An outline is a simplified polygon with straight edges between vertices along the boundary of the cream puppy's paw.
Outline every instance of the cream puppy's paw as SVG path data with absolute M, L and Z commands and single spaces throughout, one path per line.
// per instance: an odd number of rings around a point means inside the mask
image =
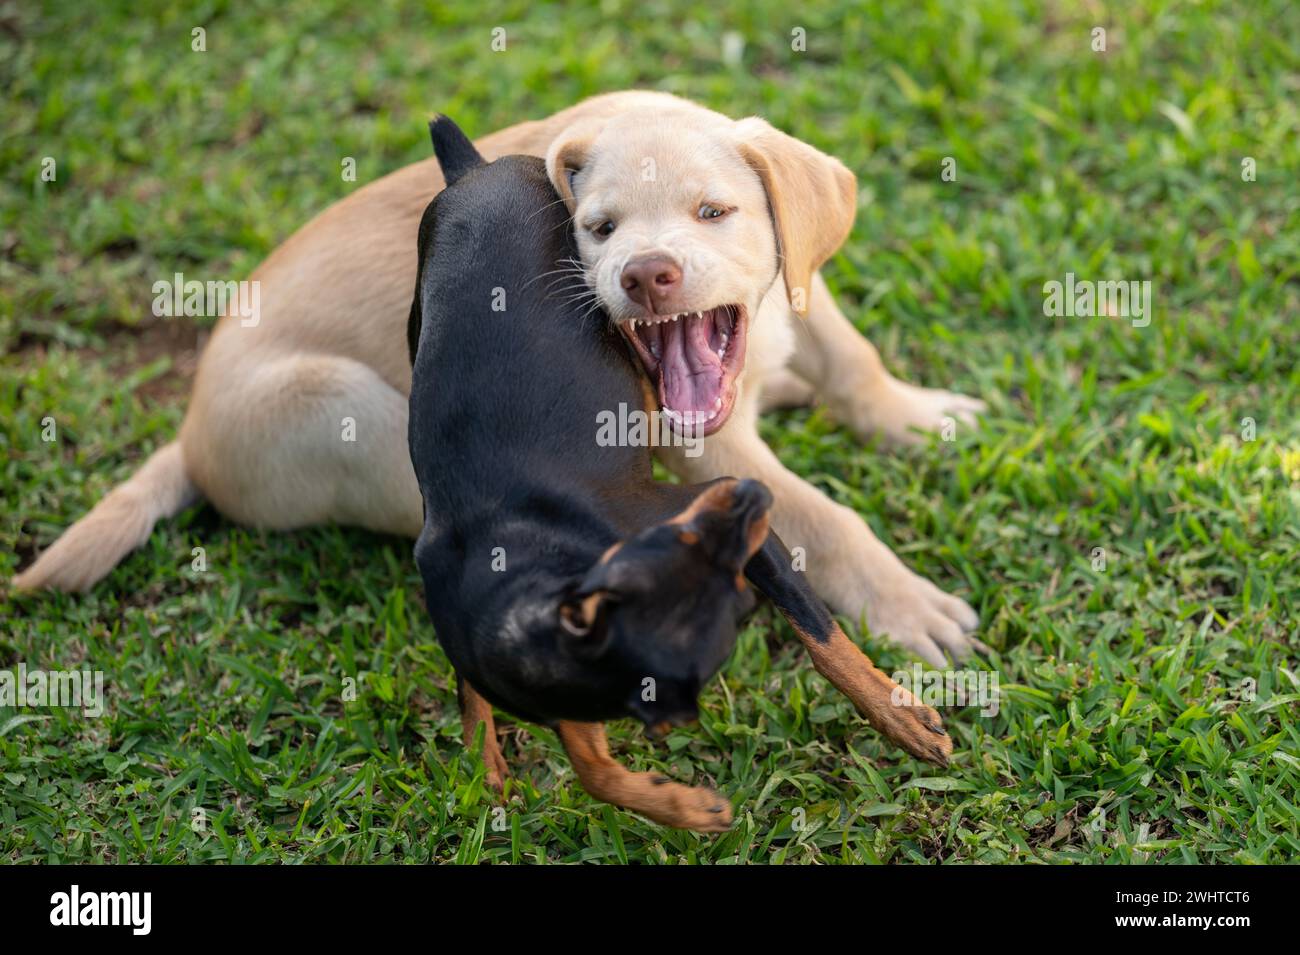
M 986 404 L 981 400 L 950 391 L 918 387 L 890 377 L 872 395 L 864 395 L 856 404 L 853 425 L 862 438 L 877 434 L 895 445 L 923 444 L 927 440 L 926 433 L 934 432 L 949 440 L 958 428 L 975 426 L 977 415 L 986 410 Z
M 945 593 L 932 583 L 904 568 L 900 568 L 898 572 L 877 583 L 868 597 L 865 609 L 867 623 L 873 635 L 886 635 L 895 642 L 937 667 L 945 666 L 945 652 L 956 661 L 967 658 L 973 649 L 986 653 L 987 647 L 972 635 L 979 623 L 978 614 L 962 599 Z

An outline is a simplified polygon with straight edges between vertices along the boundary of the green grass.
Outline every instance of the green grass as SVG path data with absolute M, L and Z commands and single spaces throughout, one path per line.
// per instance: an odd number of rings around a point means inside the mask
M 285 0 L 179 8 L 121 3 L 8 5 L 0 16 L 0 72 L 6 92 L 0 168 L 0 442 L 4 450 L 0 575 L 6 578 L 177 431 L 190 366 L 167 356 L 196 338 L 194 325 L 150 317 L 151 282 L 174 273 L 240 278 L 306 219 L 367 181 L 427 155 L 426 117 L 445 110 L 474 135 L 547 113 L 594 92 L 640 85 L 681 93 L 736 116 L 754 113 L 841 157 L 858 173 L 863 201 L 851 240 L 825 270 L 844 307 L 903 378 L 986 396 L 993 408 L 980 431 L 899 454 L 863 448 L 816 409 L 766 420 L 762 431 L 788 465 L 864 515 L 914 568 L 977 605 L 1004 695 L 998 716 L 948 710 L 958 753 L 947 771 L 920 765 L 884 743 L 810 667 L 786 625 L 762 610 L 702 699 L 702 722 L 653 745 L 627 724 L 611 728 L 617 754 L 634 766 L 716 784 L 736 805 L 737 826 L 723 838 L 668 831 L 585 796 L 551 733 L 509 722 L 506 752 L 517 776 L 498 832 L 480 761 L 461 746 L 451 673 L 428 625 L 407 543 L 334 527 L 278 535 L 235 527 L 204 507 L 166 523 L 89 597 L 0 595 L 0 665 L 105 670 L 110 709 L 99 720 L 61 709 L 0 710 L 0 859 L 57 861 L 1280 862 L 1300 855 L 1297 643 L 1300 637 L 1300 22 L 1290 1 L 1114 4 L 1089 16 L 1071 3 L 906 2 L 877 13 L 762 0 L 745 15 L 652 0 L 615 0 L 558 13 L 537 3 L 362 4 Z M 1086 278 L 1152 280 L 1158 307 L 1149 328 L 1110 318 L 1044 318 L 1041 285 L 1070 271 Z M 866 647 L 887 671 L 911 665 L 906 654 L 866 635 Z M 745 39 L 739 62 L 723 62 L 728 30 Z M 1109 28 L 1106 54 L 1089 49 L 1094 25 Z M 190 52 L 192 27 L 206 27 L 208 53 Z M 57 181 L 39 182 L 42 156 L 57 159 Z M 208 572 L 190 572 L 191 548 L 206 548 Z M 343 677 L 362 677 L 357 700 L 343 702 Z M 793 26 L 807 29 L 807 53 L 790 52 Z M 491 51 L 492 27 L 507 27 L 508 51 Z M 358 182 L 340 179 L 342 157 L 356 157 Z M 943 157 L 957 159 L 958 181 L 940 180 Z M 40 440 L 44 416 L 57 419 L 58 441 Z M 1241 180 L 1242 157 L 1256 159 L 1257 181 Z

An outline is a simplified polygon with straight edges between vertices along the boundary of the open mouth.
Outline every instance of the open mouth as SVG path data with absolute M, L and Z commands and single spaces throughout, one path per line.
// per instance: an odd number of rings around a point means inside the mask
M 724 305 L 705 311 L 620 321 L 619 326 L 638 354 L 651 380 L 656 383 L 660 405 L 675 430 L 712 434 L 726 422 L 735 400 L 735 380 L 744 363 L 747 325 L 747 311 L 740 305 Z

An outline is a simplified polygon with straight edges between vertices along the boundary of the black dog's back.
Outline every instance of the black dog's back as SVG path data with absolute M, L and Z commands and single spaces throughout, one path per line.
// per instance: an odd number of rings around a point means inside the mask
M 475 192 L 475 214 L 488 218 L 485 227 L 444 236 L 433 250 L 432 206 L 421 225 L 420 255 L 434 254 L 440 259 L 439 285 L 429 288 L 430 308 L 416 296 L 408 334 L 415 341 L 411 435 L 413 458 L 438 457 L 442 448 L 457 448 L 457 466 L 476 469 L 482 479 L 474 493 L 501 482 L 510 483 L 512 472 L 562 467 L 576 455 L 590 455 L 599 413 L 621 400 L 639 407 L 642 391 L 636 371 L 625 357 L 625 346 L 599 308 L 556 308 L 556 302 L 582 295 L 580 280 L 561 272 L 576 255 L 564 207 L 557 200 L 540 159 L 510 155 L 464 175 L 493 177 L 493 189 Z M 649 461 L 643 451 L 609 449 L 606 466 L 620 458 L 630 480 L 646 473 Z M 461 196 L 454 190 L 439 198 L 444 215 L 457 202 Z M 422 414 L 436 402 L 437 415 Z

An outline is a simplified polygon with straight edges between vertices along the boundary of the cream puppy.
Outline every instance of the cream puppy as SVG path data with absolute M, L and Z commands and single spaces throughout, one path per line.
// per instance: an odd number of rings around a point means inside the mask
M 817 396 L 848 428 L 897 443 L 915 442 L 946 418 L 970 424 L 983 403 L 957 394 L 905 385 L 886 372 L 876 351 L 840 312 L 816 271 L 847 237 L 856 209 L 856 180 L 841 163 L 755 119 L 736 120 L 667 94 L 633 91 L 596 96 L 540 121 L 523 122 L 476 142 L 486 159 L 518 152 L 546 158 L 552 181 L 573 212 L 581 259 L 575 268 L 627 337 L 670 419 L 705 435 L 699 457 L 664 447 L 665 463 L 688 481 L 731 475 L 760 479 L 775 493 L 773 525 L 789 546 L 803 548 L 809 580 L 836 612 L 858 619 L 936 664 L 976 646 L 974 610 L 907 569 L 858 516 L 785 469 L 757 435 L 756 418 L 764 408 Z M 20 588 L 88 589 L 149 535 L 155 522 L 204 497 L 231 519 L 259 526 L 289 529 L 332 520 L 415 538 L 422 524 L 420 497 L 406 449 L 406 398 L 411 378 L 404 327 L 416 278 L 415 242 L 420 215 L 443 181 L 431 158 L 393 173 L 336 203 L 277 248 L 249 279 L 260 282 L 261 320 L 251 327 L 230 315 L 221 318 L 203 355 L 182 432 L 73 526 L 13 581 Z
M 839 312 L 816 271 L 849 233 L 856 207 L 855 178 L 841 163 L 753 118 L 737 121 L 670 97 L 657 97 L 643 108 L 575 124 L 550 146 L 547 163 L 553 181 L 570 207 L 587 281 L 645 365 L 666 414 L 709 435 L 698 458 L 667 447 L 661 454 L 673 470 L 692 481 L 733 472 L 769 482 L 777 499 L 772 524 L 791 547 L 804 547 L 811 583 L 836 611 L 857 619 L 864 611 L 873 632 L 886 633 L 935 664 L 945 650 L 960 658 L 976 643 L 969 635 L 979 619 L 966 602 L 944 593 L 906 568 L 852 510 L 836 504 L 783 467 L 757 436 L 756 421 L 769 383 L 787 393 L 793 373 L 826 402 L 834 414 L 865 437 L 877 433 L 899 443 L 918 439 L 915 429 L 937 429 L 946 415 L 968 424 L 983 403 L 953 393 L 908 387 L 885 372 L 875 351 Z

